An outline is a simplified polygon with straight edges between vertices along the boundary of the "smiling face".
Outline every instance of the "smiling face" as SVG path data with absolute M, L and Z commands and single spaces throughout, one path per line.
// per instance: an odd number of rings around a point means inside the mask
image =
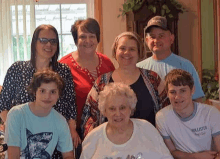
M 138 52 L 138 48 L 136 40 L 132 39 L 127 38 L 129 37 L 123 36 L 118 41 L 117 50 L 116 48 L 116 53 L 115 57 L 120 67 L 121 66 L 136 66 L 136 64 L 138 61 L 139 57 Z
M 127 100 L 125 96 L 112 96 L 111 101 L 109 98 L 106 106 L 104 115 L 106 116 L 110 125 L 115 127 L 120 128 L 127 125 L 129 122 L 131 113 L 131 109 L 127 102 Z M 113 99 L 115 100 L 112 100 Z
M 149 33 L 147 33 L 146 39 L 146 43 L 148 47 L 150 50 L 151 51 L 156 54 L 159 53 L 171 53 L 171 45 L 174 41 L 174 35 L 170 33 L 171 32 L 167 30 L 167 31 L 162 29 L 158 27 L 152 27 Z
M 50 60 L 54 55 L 57 50 L 57 45 L 58 45 L 60 44 L 55 45 L 51 45 L 51 43 L 49 42 L 46 44 L 41 43 L 40 40 L 37 40 L 36 45 L 36 58 L 39 59 Z M 44 29 L 40 31 L 38 38 L 57 39 L 56 35 L 53 30 L 48 29 Z
M 98 43 L 97 39 L 96 34 L 91 33 L 87 32 L 81 30 L 81 27 L 79 27 L 78 32 L 78 40 L 77 47 L 79 52 L 88 53 L 95 53 L 96 51 L 96 50 Z
M 36 98 L 35 103 L 36 107 L 41 108 L 41 109 L 46 111 L 50 111 L 52 108 L 56 103 L 59 98 L 59 91 L 57 87 L 57 84 L 55 82 L 52 82 L 48 83 L 42 83 L 37 89 L 35 96 Z
M 184 85 L 178 86 L 174 86 L 173 84 L 169 83 L 168 86 L 168 90 L 167 95 L 169 98 L 174 110 L 179 114 L 188 112 L 193 110 L 193 105 L 192 96 L 194 92 L 194 87 L 193 87 L 192 91 L 188 85 L 182 86 Z

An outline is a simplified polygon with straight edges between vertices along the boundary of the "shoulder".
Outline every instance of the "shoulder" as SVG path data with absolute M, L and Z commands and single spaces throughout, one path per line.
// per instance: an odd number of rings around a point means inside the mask
M 67 123 L 65 118 L 53 108 L 52 107 L 51 112 L 53 115 L 55 121 L 56 119 L 56 123 L 67 124 L 65 123 Z M 58 125 L 60 124 L 58 124 L 56 124 Z M 62 125 L 60 125 L 60 126 L 61 126 Z
M 192 62 L 187 59 L 173 53 L 172 54 L 171 58 L 177 62 L 177 61 L 184 65 L 189 65 L 194 67 L 192 63 L 190 63 Z
M 166 118 L 171 116 L 173 114 L 171 114 L 173 111 L 173 109 L 171 105 L 170 105 L 166 107 L 165 107 L 157 112 L 156 115 L 156 119 L 161 120 L 165 120 Z
M 103 134 L 105 130 L 107 123 L 107 122 L 104 123 L 95 128 L 91 131 L 88 133 L 88 134 L 85 138 L 83 142 L 83 145 L 93 143 L 91 144 L 95 144 L 96 143 L 98 139 L 103 137 Z
M 99 52 L 97 52 L 97 55 L 101 58 L 108 61 L 112 61 L 108 58 L 108 56 Z
M 142 68 L 146 68 L 147 64 L 148 66 L 152 60 L 152 57 L 148 57 L 150 58 L 147 58 L 144 60 L 137 63 L 136 66 Z
M 62 57 L 59 61 L 60 63 L 64 63 L 68 62 L 71 58 L 72 53 L 70 53 Z
M 140 68 L 141 71 L 146 75 L 157 78 L 160 76 L 155 72 L 151 70 Z
M 218 109 L 214 106 L 208 105 L 203 103 L 199 103 L 195 102 L 197 104 L 197 108 L 199 112 L 203 112 L 204 113 L 205 112 L 211 114 L 209 115 L 213 114 L 216 114 L 217 111 L 218 115 L 220 113 Z
M 155 136 L 156 134 L 154 133 L 158 133 L 155 127 L 149 122 L 143 119 L 131 119 L 134 124 L 135 124 L 139 134 L 140 133 L 146 134 L 147 132 L 147 135 L 151 135 L 150 134 Z
M 66 75 L 70 75 L 71 73 L 69 66 L 67 64 L 58 62 L 57 65 L 57 70 L 56 68 L 57 72 L 58 73 L 62 76 Z
M 25 68 L 30 68 L 31 66 L 31 65 L 30 61 L 18 61 L 14 62 L 10 67 L 9 70 L 13 70 L 16 69 L 16 70 L 20 69 L 21 70 Z
M 28 107 L 28 103 L 26 103 L 12 107 L 9 111 L 7 116 L 9 117 L 12 116 L 16 116 L 14 115 L 18 116 L 22 114 L 22 112 L 24 112 Z

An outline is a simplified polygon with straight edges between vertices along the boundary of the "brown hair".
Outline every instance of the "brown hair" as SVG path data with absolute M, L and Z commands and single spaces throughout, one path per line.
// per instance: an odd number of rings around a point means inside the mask
M 37 90 L 41 85 L 42 83 L 46 83 L 55 82 L 59 91 L 59 95 L 61 96 L 64 88 L 64 82 L 58 73 L 55 72 L 49 69 L 44 69 L 44 70 L 34 73 L 33 77 L 27 89 L 30 94 L 30 95 L 35 96 Z
M 96 34 L 96 37 L 99 44 L 100 40 L 100 27 L 98 23 L 95 19 L 91 18 L 87 18 L 86 20 L 77 20 L 71 27 L 71 32 L 75 43 L 77 46 L 78 40 L 78 31 L 79 27 L 80 27 L 82 31 L 92 33 L 92 34 Z
M 192 78 L 191 74 L 186 71 L 185 71 L 181 69 L 174 69 L 168 73 L 165 78 L 165 88 L 167 92 L 168 90 L 168 84 L 171 84 L 175 86 L 187 86 L 185 85 L 189 86 L 192 91 L 194 84 L 193 76 Z
M 55 70 L 57 66 L 57 62 L 59 54 L 60 49 L 59 48 L 59 40 L 58 33 L 56 29 L 56 28 L 51 25 L 47 24 L 48 25 L 44 24 L 41 24 L 43 25 L 39 25 L 35 30 L 33 34 L 31 45 L 31 58 L 30 60 L 34 68 L 36 68 L 36 45 L 39 35 L 40 31 L 42 30 L 46 30 L 46 29 L 54 31 L 55 35 L 56 33 L 56 38 L 58 41 L 57 45 L 57 49 L 54 55 L 51 60 L 50 66 L 52 66 L 52 69 Z
M 121 37 L 127 37 L 129 39 L 135 40 L 137 42 L 138 52 L 139 59 L 138 62 L 144 59 L 145 57 L 145 53 L 143 43 L 140 37 L 137 33 L 133 32 L 124 32 L 120 34 L 115 38 L 115 39 L 112 46 L 112 57 L 115 58 L 116 56 L 116 51 L 118 46 L 118 42 Z

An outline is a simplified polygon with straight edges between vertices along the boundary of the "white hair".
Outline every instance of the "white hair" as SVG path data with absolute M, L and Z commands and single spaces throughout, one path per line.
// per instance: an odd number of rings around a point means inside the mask
M 122 96 L 126 97 L 127 102 L 130 107 L 132 113 L 131 114 L 132 116 L 134 112 L 136 107 L 137 99 L 136 95 L 132 89 L 127 85 L 122 83 L 117 82 L 113 82 L 108 84 L 104 87 L 104 90 L 100 92 L 99 97 L 99 102 L 98 107 L 101 113 L 102 114 L 104 115 L 106 108 L 107 102 L 110 100 L 114 100 L 114 98 L 120 98 Z

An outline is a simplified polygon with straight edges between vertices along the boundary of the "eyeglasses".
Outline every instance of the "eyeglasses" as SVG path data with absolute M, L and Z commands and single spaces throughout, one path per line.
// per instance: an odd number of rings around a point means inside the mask
M 58 41 L 57 39 L 52 39 L 42 38 L 38 38 L 38 40 L 39 40 L 41 44 L 47 44 L 49 41 L 51 45 L 57 45 Z

